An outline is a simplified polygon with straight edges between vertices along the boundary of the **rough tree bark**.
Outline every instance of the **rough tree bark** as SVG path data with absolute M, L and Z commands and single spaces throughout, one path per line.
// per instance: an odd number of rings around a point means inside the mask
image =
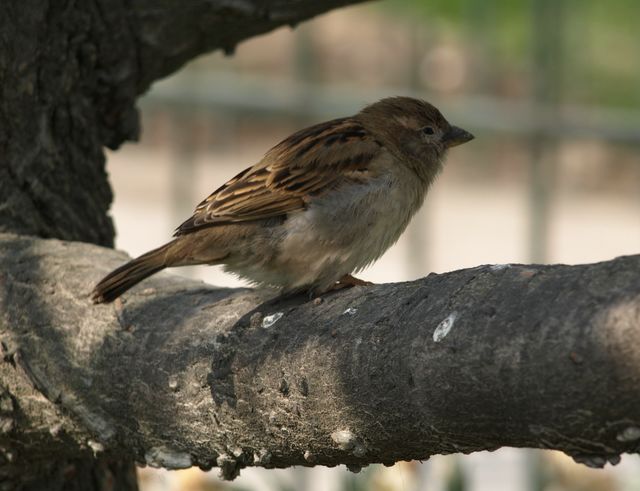
M 558 449 L 593 467 L 617 462 L 621 453 L 640 451 L 640 255 L 580 266 L 494 265 L 431 276 L 415 282 L 362 287 L 323 296 L 322 301 L 301 297 L 270 301 L 250 290 L 219 289 L 164 273 L 135 288 L 123 303 L 93 306 L 87 296 L 95 281 L 126 258 L 123 254 L 91 245 L 0 234 L 0 334 L 6 363 L 0 366 L 0 374 L 11 395 L 0 399 L 2 438 L 14 446 L 14 470 L 30 463 L 19 456 L 46 460 L 52 453 L 74 459 L 83 450 L 106 456 L 117 455 L 154 466 L 171 468 L 219 466 L 224 477 L 231 478 L 245 465 L 272 467 L 343 463 L 355 468 L 374 462 L 392 463 L 400 459 L 425 459 L 436 453 L 469 452 L 506 446 Z M 23 379 L 42 395 L 29 399 Z
M 136 140 L 139 130 L 135 100 L 153 81 L 170 73 L 197 55 L 220 48 L 228 52 L 241 40 L 286 24 L 292 25 L 325 11 L 363 0 L 208 0 L 183 2 L 175 0 L 92 0 L 85 1 L 9 0 L 0 3 L 0 231 L 113 245 L 114 228 L 107 213 L 111 200 L 111 191 L 105 175 L 103 145 L 114 149 L 127 140 Z M 33 460 L 28 474 L 20 476 L 13 471 L 15 461 L 32 461 L 30 453 L 17 454 L 4 440 L 20 423 L 19 419 L 6 419 L 6 426 L 0 426 L 1 453 L 0 485 L 8 489 L 71 489 L 73 485 L 80 489 L 135 489 L 133 467 L 124 461 L 95 459 L 91 453 L 74 456 L 74 462 L 64 463 L 59 455 L 49 453 L 48 462 Z M 36 387 L 19 399 L 9 388 L 15 376 L 5 365 L 2 369 L 0 411 L 22 414 L 23 408 L 43 398 Z M 36 479 L 30 484 L 19 484 L 20 477 Z

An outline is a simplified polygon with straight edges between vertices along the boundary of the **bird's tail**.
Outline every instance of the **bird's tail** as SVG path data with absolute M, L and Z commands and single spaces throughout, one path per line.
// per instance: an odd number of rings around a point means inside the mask
M 167 263 L 167 257 L 171 247 L 176 241 L 172 241 L 158 248 L 148 252 L 126 263 L 110 273 L 97 284 L 91 294 L 91 298 L 94 303 L 108 303 L 113 301 L 128 290 L 146 278 L 154 274 L 171 265 Z

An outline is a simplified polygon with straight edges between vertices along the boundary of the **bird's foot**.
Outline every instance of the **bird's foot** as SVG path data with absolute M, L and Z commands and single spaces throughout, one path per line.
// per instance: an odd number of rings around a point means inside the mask
M 347 274 L 340 278 L 328 291 L 336 291 L 357 286 L 369 286 L 374 284 L 374 283 L 356 278 L 349 274 Z

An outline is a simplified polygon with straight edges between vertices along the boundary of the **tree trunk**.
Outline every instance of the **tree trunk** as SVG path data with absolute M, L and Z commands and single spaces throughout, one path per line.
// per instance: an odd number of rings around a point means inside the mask
M 239 41 L 287 23 L 291 25 L 325 11 L 362 0 L 303 0 L 295 2 L 280 0 L 212 0 L 207 2 L 96 0 L 81 1 L 9 0 L 0 3 L 0 231 L 86 242 L 109 246 L 113 245 L 114 227 L 108 212 L 112 197 L 105 171 L 103 145 L 114 149 L 127 140 L 135 140 L 140 130 L 135 100 L 157 79 L 171 73 L 197 55 L 220 48 L 230 52 Z M 8 489 L 136 489 L 131 461 L 93 457 L 97 448 L 77 449 L 67 461 L 54 451 L 68 438 L 54 430 L 66 415 L 40 394 L 41 387 L 29 387 L 24 378 L 15 378 L 15 370 L 20 370 L 18 361 L 14 367 L 3 366 L 2 409 L 9 414 L 0 427 L 0 441 L 4 456 L 0 465 L 1 484 Z M 39 461 L 33 448 L 22 449 L 23 442 L 7 437 L 23 425 L 38 424 L 50 429 L 50 436 L 38 433 L 48 454 Z M 42 411 L 36 420 L 25 420 L 25 407 Z M 31 465 L 24 474 L 15 471 L 28 461 Z M 3 332 L 11 326 L 1 325 Z

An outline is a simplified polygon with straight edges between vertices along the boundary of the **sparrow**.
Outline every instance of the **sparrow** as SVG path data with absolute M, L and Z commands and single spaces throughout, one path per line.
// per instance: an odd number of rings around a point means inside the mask
M 221 186 L 197 206 L 192 216 L 176 229 L 173 240 L 117 268 L 96 285 L 91 295 L 95 303 L 110 302 L 144 279 L 165 268 L 201 264 L 223 264 L 225 270 L 248 280 L 255 285 L 277 287 L 284 293 L 306 292 L 319 294 L 337 287 L 364 283 L 350 275 L 371 264 L 396 242 L 422 204 L 429 188 L 441 170 L 448 149 L 472 140 L 472 134 L 449 123 L 436 107 L 422 100 L 408 97 L 389 97 L 365 107 L 354 116 L 335 119 L 300 130 L 270 149 L 258 163 L 244 170 Z

